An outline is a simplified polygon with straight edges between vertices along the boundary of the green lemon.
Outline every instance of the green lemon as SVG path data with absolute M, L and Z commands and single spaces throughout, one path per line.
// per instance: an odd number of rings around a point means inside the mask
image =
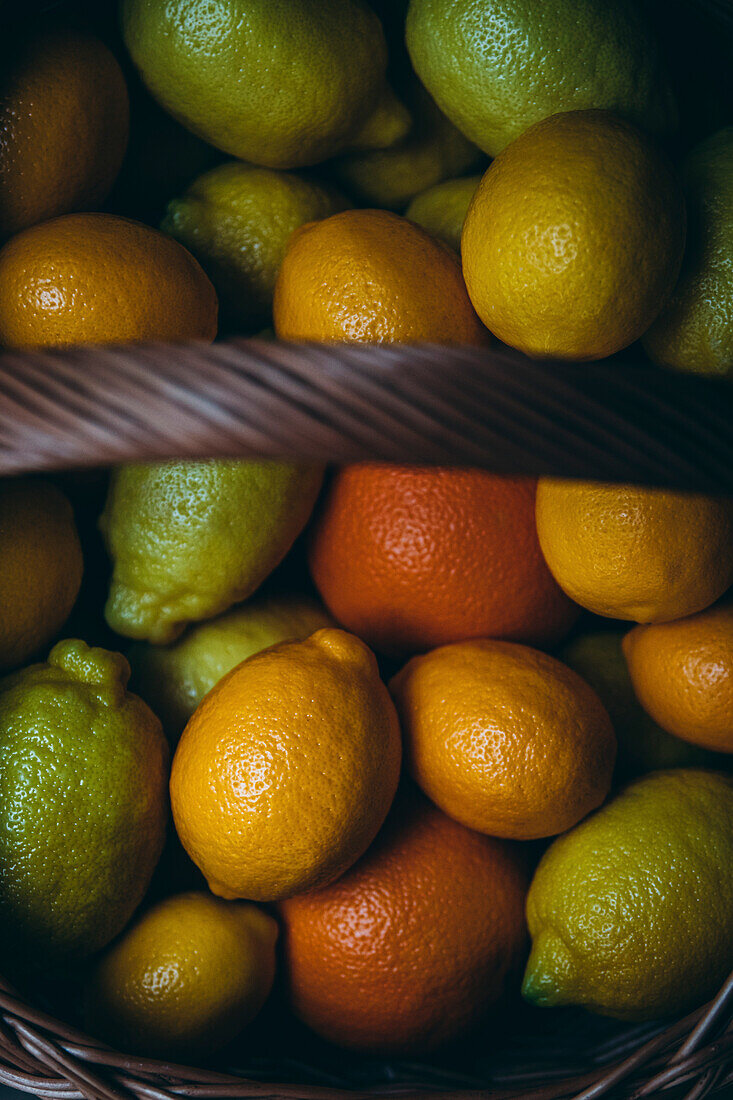
M 458 252 L 460 248 L 462 229 L 471 199 L 482 177 L 477 175 L 464 178 L 447 180 L 423 191 L 412 200 L 405 212 L 406 217 L 419 224 Z
M 250 462 L 229 460 L 132 465 L 115 470 L 100 525 L 113 563 L 112 581 L 105 611 L 108 624 L 118 633 L 163 644 L 174 640 L 189 622 L 211 618 L 250 596 L 285 555 L 309 518 L 324 474 L 321 467 L 272 462 Z
M 230 161 L 199 177 L 181 197 L 169 203 L 161 228 L 185 246 L 202 265 L 216 289 L 222 314 L 231 325 L 252 331 L 266 322 L 271 314 L 275 282 L 291 233 L 305 223 L 327 217 L 346 208 L 349 204 L 335 192 L 299 175 Z
M 122 0 L 122 30 L 128 50 L 147 87 L 160 104 L 188 128 L 224 152 L 253 163 L 282 168 L 314 164 L 357 142 L 361 132 L 367 145 L 396 140 L 409 125 L 404 110 L 385 89 L 387 50 L 380 21 L 364 0 L 215 0 Z
M 686 191 L 688 215 L 687 247 L 680 278 L 671 300 L 643 339 L 644 347 L 652 359 L 659 364 L 705 374 L 733 376 L 733 127 L 727 127 L 706 140 L 691 153 L 686 164 Z
M 726 758 L 683 741 L 660 728 L 644 710 L 635 695 L 621 646 L 625 631 L 601 631 L 577 637 L 560 651 L 558 658 L 583 677 L 597 693 L 610 715 L 618 740 L 618 751 L 615 774 L 616 781 L 624 781 L 658 769 L 695 766 L 717 768 L 726 766 Z
M 538 866 L 527 898 L 527 918 L 533 944 L 523 983 L 523 995 L 536 1006 L 580 1005 L 602 1014 L 632 1020 L 652 1019 L 693 1009 L 715 993 L 733 966 L 733 778 L 713 771 L 680 769 L 653 773 L 632 783 L 610 802 L 551 845 Z
M 415 195 L 450 177 L 459 175 L 473 168 L 481 158 L 480 151 L 464 137 L 437 107 L 435 103 L 417 81 L 409 81 L 404 90 L 404 96 L 411 110 L 414 121 L 413 127 L 405 139 L 393 147 L 377 151 L 352 153 L 338 158 L 332 164 L 333 174 L 340 185 L 360 203 L 401 211 Z
M 143 701 L 125 690 L 130 668 L 123 656 L 73 640 L 57 643 L 46 663 L 33 665 L 0 681 L 0 952 L 3 967 L 16 972 L 79 960 L 102 948 L 123 929 L 144 896 L 163 847 L 167 816 L 168 749 L 159 721 Z
M 197 706 L 212 687 L 230 670 L 257 652 L 284 641 L 305 639 L 317 630 L 334 624 L 327 612 L 314 601 L 302 596 L 282 595 L 259 596 L 215 619 L 192 627 L 180 640 L 168 646 L 152 646 L 143 642 L 134 644 L 128 652 L 134 689 L 153 707 L 172 741 L 177 740 Z
M 558 112 L 596 108 L 612 110 L 654 134 L 667 134 L 675 128 L 677 111 L 657 47 L 643 23 L 636 0 L 559 0 L 550 4 L 527 0 L 411 0 L 406 25 L 407 44 L 416 72 L 443 111 L 468 138 L 493 157 L 534 123 Z

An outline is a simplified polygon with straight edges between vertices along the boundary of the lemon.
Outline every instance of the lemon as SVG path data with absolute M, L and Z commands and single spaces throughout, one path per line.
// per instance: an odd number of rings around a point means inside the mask
M 333 173 L 340 186 L 361 203 L 402 212 L 409 201 L 417 194 L 449 177 L 468 171 L 481 159 L 480 151 L 461 134 L 437 107 L 431 98 L 417 81 L 407 82 L 404 93 L 414 120 L 413 126 L 404 140 L 392 147 L 378 151 L 353 153 L 337 158 L 332 165 Z
M 34 655 L 56 635 L 70 614 L 79 592 L 83 569 L 82 552 L 71 506 L 65 496 L 49 482 L 24 479 L 0 481 L 0 671 L 20 665 Z
M 406 217 L 421 225 L 435 236 L 442 240 L 456 251 L 460 251 L 461 233 L 470 202 L 481 178 L 479 175 L 463 178 L 447 180 L 423 191 L 412 200 L 405 213 Z
M 698 748 L 666 732 L 644 711 L 635 694 L 622 650 L 623 631 L 599 631 L 579 636 L 565 646 L 559 654 L 560 660 L 582 676 L 596 692 L 610 715 L 618 742 L 615 781 L 630 779 L 657 769 L 693 766 L 724 767 L 724 757 Z
M 686 166 L 686 187 L 689 223 L 688 242 L 681 276 L 670 302 L 644 338 L 644 347 L 654 361 L 663 365 L 706 374 L 733 375 L 733 198 L 733 127 L 728 127 L 709 138 L 690 154 Z
M 276 921 L 256 906 L 241 902 L 226 902 L 202 892 L 190 892 L 166 899 L 145 913 L 102 958 L 91 976 L 85 992 L 86 1029 L 119 1049 L 153 1057 L 189 1060 L 209 1055 L 235 1038 L 258 1013 L 271 991 L 275 972 L 275 948 L 278 932 Z
M 602 1014 L 630 1020 L 645 1020 L 688 1011 L 714 995 L 733 965 L 733 778 L 712 771 L 680 769 L 653 773 L 634 782 L 607 805 L 553 843 L 540 862 L 529 891 L 526 913 L 533 944 L 523 983 L 523 995 L 537 1006 L 578 1004 Z
M 407 44 L 416 72 L 441 109 L 468 138 L 493 157 L 533 124 L 558 112 L 593 108 L 610 109 L 654 134 L 668 134 L 676 125 L 676 109 L 657 46 L 650 36 L 634 0 L 558 0 L 540 5 L 532 0 L 411 0 L 406 23 Z
M 160 723 L 144 702 L 125 690 L 130 668 L 122 655 L 71 640 L 57 643 L 47 661 L 14 673 L 0 682 L 0 950 L 4 964 L 14 971 L 79 960 L 102 948 L 121 931 L 144 896 L 163 846 L 167 814 L 168 751 Z
M 112 579 L 105 612 L 110 627 L 120 634 L 164 644 L 175 639 L 189 622 L 211 618 L 250 596 L 285 555 L 307 521 L 318 494 L 323 474 L 321 467 L 272 462 L 206 461 L 132 465 L 115 470 L 100 525 L 113 563 Z
M 257 164 L 286 169 L 320 162 L 358 140 L 361 130 L 368 145 L 395 140 L 407 126 L 402 107 L 395 125 L 395 101 L 385 90 L 387 50 L 380 21 L 364 0 L 313 0 L 301 5 L 286 0 L 123 0 L 122 24 L 125 43 L 147 87 L 164 108 L 195 133 L 226 153 Z
M 681 265 L 685 236 L 685 208 L 681 188 L 668 161 L 648 138 L 632 125 L 603 110 L 560 113 L 533 125 L 493 161 L 471 200 L 462 235 L 463 272 L 471 300 L 482 321 L 500 340 L 533 356 L 589 361 L 614 354 L 640 337 L 659 314 L 674 286 Z
M 230 161 L 196 179 L 183 196 L 170 202 L 161 228 L 188 248 L 201 264 L 216 288 L 223 317 L 232 325 L 251 331 L 264 324 L 271 315 L 275 281 L 291 232 L 305 223 L 321 219 L 346 208 L 349 204 L 335 192 L 296 174 Z
M 193 626 L 179 640 L 168 646 L 153 646 L 143 642 L 134 644 L 128 652 L 134 689 L 155 709 L 172 741 L 177 739 L 201 700 L 226 673 L 254 654 L 279 642 L 304 639 L 317 630 L 333 624 L 329 614 L 315 602 L 303 596 L 277 595 L 259 596 L 215 619 Z

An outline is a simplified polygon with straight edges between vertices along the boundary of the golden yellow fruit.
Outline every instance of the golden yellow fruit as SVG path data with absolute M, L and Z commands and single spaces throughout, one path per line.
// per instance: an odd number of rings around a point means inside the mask
M 685 238 L 685 207 L 680 187 L 666 159 L 639 130 L 608 112 L 591 110 L 557 114 L 531 127 L 494 160 L 476 191 L 468 211 L 462 235 L 463 270 L 471 300 L 483 322 L 500 340 L 531 355 L 590 361 L 613 354 L 638 339 L 656 318 L 672 291 L 680 268 Z
M 115 1047 L 138 1055 L 183 1060 L 206 1056 L 233 1040 L 259 1012 L 271 989 L 275 973 L 275 946 L 279 929 L 274 919 L 253 905 L 240 902 L 226 902 L 206 894 L 190 892 L 165 899 L 147 912 L 119 939 L 97 965 L 85 990 L 86 1028 Z
M 540 478 L 536 503 L 537 528 L 542 552 L 555 579 L 573 600 L 598 615 L 640 622 L 662 622 L 693 614 L 715 602 L 733 582 L 733 501 L 704 495 L 615 484 Z
M 340 630 L 322 629 L 305 641 L 280 644 L 256 655 L 234 669 L 210 691 L 189 722 L 175 754 L 171 779 L 171 795 L 175 824 L 184 848 L 206 877 L 213 892 L 223 897 L 272 901 L 324 886 L 336 879 L 363 854 L 379 830 L 394 797 L 399 777 L 401 746 L 397 716 L 371 651 L 357 638 Z
M 49 643 L 66 621 L 76 600 L 82 579 L 83 563 L 82 552 L 71 507 L 64 495 L 48 482 L 23 479 L 0 481 L 0 666 L 0 671 L 19 666 Z

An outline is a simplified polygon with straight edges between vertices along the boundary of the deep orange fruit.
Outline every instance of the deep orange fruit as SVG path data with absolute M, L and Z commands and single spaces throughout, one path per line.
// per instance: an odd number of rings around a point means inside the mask
M 386 653 L 408 654 L 471 638 L 492 637 L 544 646 L 558 642 L 575 620 L 578 610 L 552 577 L 540 551 L 534 516 L 536 482 L 529 479 L 500 477 L 475 469 L 433 468 L 367 463 L 344 468 L 335 476 L 314 527 L 310 547 L 310 571 L 333 617 L 374 647 Z
M 524 899 L 529 881 L 524 852 L 518 845 L 477 834 L 451 820 L 410 789 L 402 793 L 376 843 L 348 873 L 326 889 L 290 899 L 281 905 L 285 951 L 286 980 L 293 1010 L 309 1027 L 326 1039 L 350 1048 L 395 1053 L 416 1052 L 434 1048 L 466 1031 L 500 1001 L 525 953 Z

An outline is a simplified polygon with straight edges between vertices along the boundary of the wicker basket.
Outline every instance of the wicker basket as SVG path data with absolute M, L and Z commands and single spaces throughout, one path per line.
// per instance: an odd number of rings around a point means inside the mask
M 80 348 L 39 353 L 0 352 L 0 475 L 100 467 L 132 460 L 178 457 L 255 456 L 347 462 L 362 459 L 483 466 L 501 473 L 546 474 L 631 481 L 733 495 L 733 385 L 657 370 L 632 352 L 593 366 L 533 362 L 514 352 L 463 348 L 288 345 L 268 341 L 232 339 L 209 345 Z M 380 1094 L 457 1100 L 596 1100 L 604 1095 L 640 1098 L 665 1093 L 694 1100 L 733 1084 L 733 974 L 713 1003 L 676 1022 L 627 1028 L 571 1010 L 518 1012 L 499 1051 L 477 1036 L 469 1046 L 427 1065 L 399 1062 L 383 1064 L 347 1056 L 300 1037 L 270 1055 L 245 1050 L 222 1069 L 183 1067 L 116 1053 L 28 1003 L 0 979 L 0 1082 L 51 1100 L 149 1100 L 263 1097 L 279 1100 L 355 1100 Z M 733 25 L 733 0 L 700 0 L 700 4 L 727 34 Z

